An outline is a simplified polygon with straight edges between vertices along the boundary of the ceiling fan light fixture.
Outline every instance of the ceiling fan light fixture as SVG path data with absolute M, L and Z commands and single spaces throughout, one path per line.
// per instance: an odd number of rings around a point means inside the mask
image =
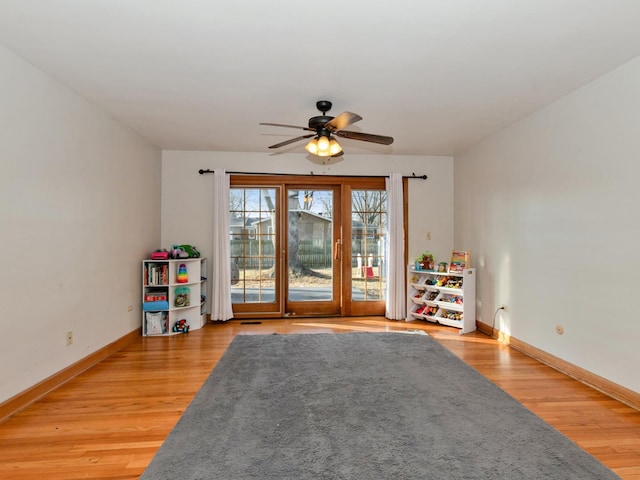
M 342 152 L 342 148 L 338 142 L 333 138 L 330 140 L 329 147 L 329 154 L 333 156 L 338 154 Z
M 305 147 L 306 150 L 310 153 L 314 155 L 318 155 L 318 141 L 315 137 L 309 141 Z
M 317 142 L 318 150 L 319 153 L 329 152 L 329 148 L 330 144 L 329 138 L 323 135 L 318 138 Z
M 342 148 L 336 140 L 330 136 L 321 135 L 310 140 L 305 147 L 308 152 L 316 156 L 325 157 L 336 155 L 342 152 Z

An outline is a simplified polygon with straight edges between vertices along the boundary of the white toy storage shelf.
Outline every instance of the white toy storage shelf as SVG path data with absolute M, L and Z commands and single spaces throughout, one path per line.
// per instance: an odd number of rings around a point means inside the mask
M 142 265 L 142 336 L 152 336 L 173 335 L 182 332 L 173 332 L 173 327 L 178 320 L 185 320 L 190 330 L 199 329 L 204 325 L 206 316 L 204 311 L 205 299 L 205 258 L 186 258 L 184 259 L 158 260 L 143 260 Z
M 461 334 L 476 330 L 475 293 L 475 269 L 470 268 L 460 272 L 439 272 L 424 270 L 417 270 L 411 266 L 408 270 L 407 308 L 408 316 L 407 320 L 424 320 L 461 329 Z

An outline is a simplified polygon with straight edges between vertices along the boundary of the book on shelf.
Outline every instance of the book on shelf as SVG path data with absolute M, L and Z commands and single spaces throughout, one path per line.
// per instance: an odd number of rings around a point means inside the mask
M 149 264 L 145 266 L 145 285 L 149 286 L 153 286 L 168 285 L 168 264 Z
M 462 273 L 465 269 L 470 268 L 470 255 L 468 251 L 453 250 L 449 267 L 449 273 Z

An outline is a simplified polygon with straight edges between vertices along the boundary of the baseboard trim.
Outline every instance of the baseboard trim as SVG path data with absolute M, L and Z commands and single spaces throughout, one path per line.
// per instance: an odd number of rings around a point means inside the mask
M 136 329 L 110 344 L 89 355 L 20 393 L 0 404 L 0 422 L 2 422 L 12 415 L 22 410 L 32 403 L 38 400 L 50 392 L 91 367 L 97 364 L 111 355 L 130 344 L 140 336 L 140 329 Z
M 516 338 L 494 329 L 489 325 L 480 322 L 476 322 L 478 330 L 519 351 L 524 354 L 537 360 L 584 384 L 609 396 L 635 409 L 640 411 L 640 394 L 608 380 L 593 373 L 526 343 Z

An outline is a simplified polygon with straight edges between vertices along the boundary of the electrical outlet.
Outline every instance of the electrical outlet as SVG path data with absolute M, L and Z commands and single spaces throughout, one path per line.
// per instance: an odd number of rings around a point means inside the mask
M 431 232 L 426 232 L 426 240 L 429 241 L 431 240 Z
M 128 308 L 128 312 L 134 311 L 133 310 L 133 305 L 129 305 Z
M 72 331 L 68 331 L 66 335 L 66 345 L 69 346 L 73 343 L 73 333 Z
M 509 310 L 508 306 L 509 305 L 503 304 L 499 306 L 499 310 L 503 310 L 504 312 L 508 312 Z

